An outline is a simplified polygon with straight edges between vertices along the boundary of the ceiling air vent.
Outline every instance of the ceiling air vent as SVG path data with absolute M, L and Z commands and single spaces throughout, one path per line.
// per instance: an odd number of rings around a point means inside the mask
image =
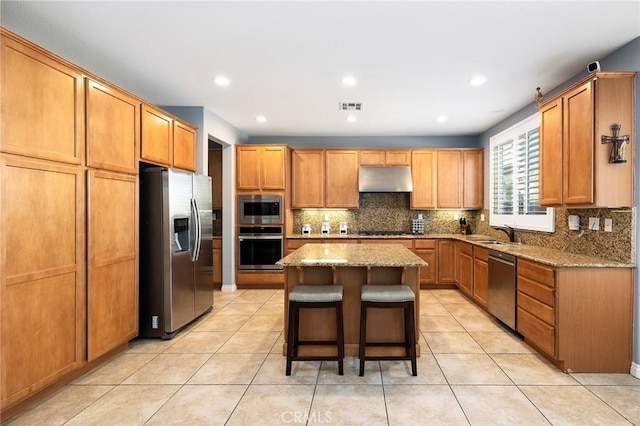
M 339 109 L 345 111 L 358 111 L 362 110 L 363 106 L 361 102 L 339 102 Z

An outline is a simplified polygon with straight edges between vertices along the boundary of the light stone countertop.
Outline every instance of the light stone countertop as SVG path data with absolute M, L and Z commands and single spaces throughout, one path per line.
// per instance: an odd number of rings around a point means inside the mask
M 364 236 L 356 234 L 350 234 L 346 235 L 334 234 L 327 235 L 315 234 L 308 236 L 298 234 L 287 236 L 287 239 L 306 239 L 310 240 L 325 239 L 344 239 L 347 245 L 349 240 L 384 239 L 454 239 L 460 241 L 465 241 L 481 247 L 514 255 L 520 258 L 534 261 L 556 267 L 632 268 L 637 266 L 633 263 L 618 262 L 602 258 L 572 253 L 560 250 L 524 244 L 504 242 L 497 244 L 486 244 L 478 241 L 496 240 L 492 237 L 476 234 L 469 235 L 453 234 L 412 234 L 408 233 L 402 235 L 380 236 Z M 387 248 L 391 245 L 383 245 Z
M 399 244 L 348 244 L 333 243 L 329 244 L 306 244 L 275 264 L 286 267 L 295 266 L 325 266 L 348 267 L 425 267 L 429 264 L 404 246 Z

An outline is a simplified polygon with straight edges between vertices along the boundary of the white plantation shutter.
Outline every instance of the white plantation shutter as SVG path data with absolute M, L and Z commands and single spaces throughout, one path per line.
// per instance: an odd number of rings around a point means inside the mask
M 539 206 L 540 185 L 539 162 L 539 118 L 537 114 L 498 134 L 490 139 L 491 152 L 490 183 L 490 225 L 495 226 L 508 225 L 520 229 L 554 232 L 554 209 Z

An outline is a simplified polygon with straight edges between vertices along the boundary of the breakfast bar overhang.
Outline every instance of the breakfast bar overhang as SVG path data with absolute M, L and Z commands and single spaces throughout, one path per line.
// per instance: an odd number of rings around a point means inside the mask
M 360 321 L 360 296 L 362 286 L 369 284 L 388 285 L 405 284 L 415 293 L 415 314 L 416 352 L 420 355 L 419 335 L 420 302 L 419 267 L 428 267 L 428 263 L 401 244 L 355 244 L 306 244 L 276 263 L 284 267 L 285 275 L 284 296 L 285 340 L 288 332 L 288 319 L 289 293 L 298 285 L 324 285 L 339 284 L 343 286 L 344 335 L 345 355 L 349 357 L 358 357 Z M 404 334 L 404 323 L 401 309 L 372 309 L 367 318 L 367 327 L 368 339 L 375 341 L 402 341 Z M 314 309 L 300 312 L 300 338 L 307 340 L 330 340 L 336 338 L 336 328 L 335 315 L 330 309 Z M 310 355 L 324 355 L 336 350 L 331 347 L 316 346 L 304 349 Z M 370 348 L 374 354 L 385 355 L 396 355 L 402 350 L 394 347 Z M 286 354 L 286 340 L 283 346 L 283 354 Z

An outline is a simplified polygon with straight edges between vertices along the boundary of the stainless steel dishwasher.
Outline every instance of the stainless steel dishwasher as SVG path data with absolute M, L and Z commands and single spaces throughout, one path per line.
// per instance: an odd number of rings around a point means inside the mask
M 488 308 L 489 312 L 506 325 L 515 331 L 516 327 L 516 257 L 508 254 L 493 250 L 489 250 L 488 257 L 489 281 Z

